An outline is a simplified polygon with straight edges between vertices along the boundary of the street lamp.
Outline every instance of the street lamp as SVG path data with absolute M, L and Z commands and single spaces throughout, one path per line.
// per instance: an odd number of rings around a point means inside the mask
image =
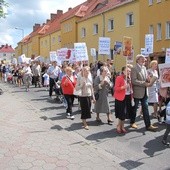
M 23 31 L 22 32 L 22 40 L 24 37 L 24 29 L 17 27 L 15 27 L 15 29 Z

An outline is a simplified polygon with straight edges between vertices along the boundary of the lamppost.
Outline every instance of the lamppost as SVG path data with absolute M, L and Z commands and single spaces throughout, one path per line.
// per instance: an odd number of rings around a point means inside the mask
M 15 29 L 23 31 L 22 32 L 22 40 L 24 37 L 24 29 L 17 27 L 15 27 Z

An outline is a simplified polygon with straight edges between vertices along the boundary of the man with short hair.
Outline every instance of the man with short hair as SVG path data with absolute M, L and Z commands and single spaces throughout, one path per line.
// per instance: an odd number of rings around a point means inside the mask
M 145 56 L 138 54 L 136 57 L 136 66 L 132 68 L 131 73 L 132 84 L 133 90 L 133 95 L 135 104 L 134 109 L 134 113 L 132 113 L 130 120 L 131 127 L 133 128 L 137 128 L 137 125 L 135 124 L 136 114 L 138 107 L 140 101 L 141 103 L 143 113 L 143 117 L 146 129 L 146 130 L 153 131 L 154 131 L 158 128 L 152 125 L 151 125 L 149 113 L 148 104 L 148 98 L 147 87 L 151 86 L 150 85 L 149 80 L 148 82 L 148 77 L 146 69 L 145 65 L 144 67 L 145 61 Z

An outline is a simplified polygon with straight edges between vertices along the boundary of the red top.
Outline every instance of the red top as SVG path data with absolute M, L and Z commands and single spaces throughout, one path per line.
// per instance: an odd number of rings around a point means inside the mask
M 61 85 L 63 93 L 64 94 L 73 95 L 73 92 L 76 84 L 76 80 L 74 76 L 73 75 L 73 80 L 72 82 L 68 76 L 64 76 L 61 81 Z
M 125 98 L 125 93 L 126 93 L 125 89 L 121 89 L 121 87 L 125 85 L 125 82 L 124 75 L 121 75 L 117 77 L 115 82 L 114 91 L 114 98 L 120 101 L 123 101 Z

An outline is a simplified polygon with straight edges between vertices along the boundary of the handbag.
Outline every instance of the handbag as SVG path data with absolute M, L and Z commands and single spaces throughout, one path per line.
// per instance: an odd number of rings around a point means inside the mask
M 95 100 L 98 100 L 99 98 L 99 93 L 98 92 L 94 94 Z
M 76 88 L 74 88 L 73 94 L 76 96 L 81 96 L 82 94 L 81 88 L 80 90 L 76 90 Z

